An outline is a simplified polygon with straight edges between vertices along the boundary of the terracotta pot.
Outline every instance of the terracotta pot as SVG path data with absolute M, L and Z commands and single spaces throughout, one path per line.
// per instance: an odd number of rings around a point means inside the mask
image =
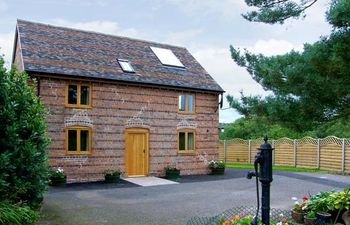
M 305 225 L 315 225 L 316 221 L 316 218 L 310 218 L 306 216 L 305 215 L 304 220 Z
M 291 212 L 292 219 L 297 223 L 304 223 L 304 214 L 299 212 L 297 212 L 293 210 Z

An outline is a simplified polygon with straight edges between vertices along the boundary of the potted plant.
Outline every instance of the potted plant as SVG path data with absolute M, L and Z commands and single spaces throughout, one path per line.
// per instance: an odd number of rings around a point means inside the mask
M 53 169 L 51 168 L 49 171 L 49 185 L 54 186 L 64 186 L 66 183 L 67 178 L 64 172 L 63 168 L 57 167 L 59 168 Z
M 225 171 L 225 163 L 221 161 L 216 160 L 213 160 L 209 161 L 209 168 L 210 170 L 212 175 L 223 175 Z
M 171 166 L 167 166 L 166 168 L 165 166 L 165 170 L 166 178 L 169 179 L 178 179 L 180 176 L 180 169 L 175 168 L 177 167 Z
M 316 212 L 312 210 L 311 210 L 309 211 L 308 211 L 304 217 L 304 219 L 305 225 L 314 225 L 316 221 Z
M 108 183 L 118 183 L 120 181 L 120 177 L 121 173 L 120 170 L 107 170 L 105 173 L 105 182 Z
M 309 197 L 305 196 L 303 198 L 303 203 L 299 203 L 298 199 L 295 197 L 292 198 L 293 202 L 294 200 L 294 205 L 291 211 L 291 216 L 293 220 L 297 223 L 304 223 L 304 216 L 305 212 L 304 209 L 305 205 L 305 201 L 309 199 L 307 198 Z

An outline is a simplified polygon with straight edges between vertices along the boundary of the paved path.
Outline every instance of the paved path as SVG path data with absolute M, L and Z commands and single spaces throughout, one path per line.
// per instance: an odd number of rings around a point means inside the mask
M 61 225 L 65 224 L 84 225 L 106 224 L 111 225 L 115 224 L 128 225 L 146 224 L 159 225 L 176 225 L 185 224 L 191 217 L 214 216 L 232 207 L 241 206 L 256 206 L 255 181 L 244 178 L 248 170 L 228 169 L 225 176 L 189 176 L 183 177 L 178 185 L 166 185 L 146 187 L 140 187 L 125 181 L 117 185 L 96 184 L 78 185 L 71 185 L 65 188 L 51 188 L 45 197 L 43 209 L 44 218 L 39 224 Z M 291 197 L 296 196 L 300 198 L 304 195 L 332 189 L 339 189 L 350 186 L 350 177 L 315 173 L 297 173 L 281 171 L 274 171 L 274 180 L 271 187 L 271 207 L 286 209 L 290 208 L 293 203 Z

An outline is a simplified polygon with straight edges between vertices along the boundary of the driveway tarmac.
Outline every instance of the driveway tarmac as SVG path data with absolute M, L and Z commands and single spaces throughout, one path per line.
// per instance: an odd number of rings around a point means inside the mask
M 227 169 L 225 176 L 187 176 L 180 179 L 180 184 L 145 187 L 141 187 L 125 182 L 116 185 L 96 184 L 69 185 L 62 188 L 51 188 L 45 197 L 43 208 L 44 217 L 38 224 L 57 225 L 118 225 L 177 225 L 184 224 L 193 217 L 208 217 L 217 215 L 228 209 L 239 206 L 256 206 L 256 198 L 255 180 L 249 180 L 245 178 L 247 170 L 233 169 Z M 274 180 L 271 186 L 271 208 L 289 209 L 292 205 L 291 196 L 300 198 L 305 195 L 333 189 L 341 189 L 345 187 L 350 187 L 350 176 L 331 175 L 320 173 L 300 173 L 281 171 L 274 171 Z

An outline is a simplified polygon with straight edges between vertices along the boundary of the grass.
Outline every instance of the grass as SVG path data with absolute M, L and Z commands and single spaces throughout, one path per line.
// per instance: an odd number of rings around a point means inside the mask
M 273 170 L 283 170 L 287 171 L 304 172 L 318 172 L 322 171 L 320 169 L 308 168 L 299 167 L 285 166 L 273 166 Z M 251 164 L 247 164 L 231 163 L 226 163 L 226 167 L 229 168 L 233 168 L 248 169 L 252 169 L 255 167 Z

